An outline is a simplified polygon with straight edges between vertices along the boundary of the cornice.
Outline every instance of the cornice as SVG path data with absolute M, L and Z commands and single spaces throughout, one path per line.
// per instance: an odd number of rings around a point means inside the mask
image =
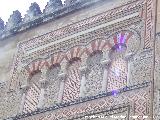
M 45 23 L 59 19 L 59 18 L 67 15 L 82 9 L 87 8 L 94 5 L 98 4 L 99 2 L 103 2 L 106 0 L 79 0 L 79 1 L 72 3 L 68 5 L 64 5 L 61 7 L 57 9 L 56 9 L 52 12 L 46 13 L 46 12 L 39 14 L 31 19 L 27 20 L 27 21 L 21 18 L 21 14 L 18 19 L 20 19 L 19 22 L 15 23 L 14 23 L 12 19 L 12 16 L 17 16 L 13 14 L 16 12 L 14 11 L 9 20 L 7 23 L 7 24 L 11 21 L 11 27 L 8 27 L 3 24 L 4 25 L 0 25 L 3 29 L 0 29 L 0 40 L 2 40 L 8 37 L 10 37 L 16 34 L 38 26 Z M 130 0 L 128 3 L 135 1 L 137 0 Z M 32 3 L 31 6 L 33 5 Z M 12 21 L 13 23 L 12 25 Z M 26 15 L 27 17 L 27 14 Z

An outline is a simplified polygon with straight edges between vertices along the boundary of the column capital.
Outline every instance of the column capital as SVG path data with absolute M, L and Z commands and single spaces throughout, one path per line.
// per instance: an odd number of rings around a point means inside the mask
M 130 53 L 125 54 L 125 60 L 130 61 L 133 59 L 133 53 L 132 52 Z
M 105 60 L 101 61 L 101 63 L 102 64 L 104 68 L 108 69 L 111 63 L 111 60 Z
M 65 81 L 66 75 L 67 74 L 63 72 L 58 74 L 58 78 L 60 78 L 60 80 Z
M 48 81 L 44 80 L 40 80 L 40 84 L 41 88 L 46 88 L 48 84 Z
M 86 73 L 88 68 L 86 67 L 88 66 L 81 66 L 79 69 L 82 75 Z
M 47 74 L 48 68 L 49 67 L 45 66 L 41 69 L 41 73 L 40 84 L 42 87 L 46 87 L 44 85 L 45 84 L 48 82 L 47 79 Z M 43 85 L 42 85 L 42 84 L 43 84 Z
M 26 93 L 28 91 L 29 87 L 28 85 L 22 85 L 20 88 L 20 89 L 22 93 Z
M 47 70 L 48 72 L 48 68 L 49 67 L 45 66 L 41 69 L 41 73 L 44 74 L 46 74 Z

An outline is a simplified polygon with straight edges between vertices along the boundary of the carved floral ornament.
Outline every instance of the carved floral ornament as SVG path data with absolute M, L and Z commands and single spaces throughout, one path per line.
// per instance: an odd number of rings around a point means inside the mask
M 30 64 L 29 64 L 23 68 L 26 69 L 22 71 L 28 72 L 26 74 L 31 77 L 32 76 L 37 72 L 35 71 L 41 71 L 45 68 L 46 69 L 50 69 L 57 66 L 61 66 L 61 64 L 64 60 L 69 62 L 67 63 L 72 64 L 72 62 L 79 60 L 82 61 L 84 60 L 80 59 L 84 57 L 82 56 L 88 56 L 88 57 L 93 54 L 97 51 L 102 51 L 102 53 L 109 51 L 108 54 L 110 60 L 112 55 L 113 56 L 115 50 L 120 52 L 125 50 L 125 52 L 126 58 L 130 58 L 128 57 L 135 55 L 138 50 L 140 46 L 140 37 L 138 33 L 136 31 L 132 30 L 128 31 L 129 30 L 124 30 L 117 32 L 112 35 L 111 35 L 108 37 L 101 37 L 100 39 L 91 41 L 89 44 L 82 46 L 77 46 L 73 47 L 66 52 L 59 52 L 50 56 L 48 59 L 44 59 L 36 60 Z M 104 60 L 106 59 L 104 58 L 103 58 Z M 65 72 L 64 70 L 63 72 Z

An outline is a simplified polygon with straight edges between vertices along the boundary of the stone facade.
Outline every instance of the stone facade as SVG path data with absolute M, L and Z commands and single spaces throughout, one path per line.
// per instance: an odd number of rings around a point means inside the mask
M 60 0 L 50 0 L 47 4 L 43 13 L 41 12 L 37 3 L 31 5 L 24 18 L 21 18 L 19 11 L 14 11 L 5 27 L 2 19 L 0 23 L 0 72 L 0 119 L 17 120 L 68 120 L 72 119 L 79 120 L 98 119 L 106 118 L 109 120 L 115 119 L 122 120 L 141 120 L 145 119 L 150 120 L 159 120 L 160 107 L 159 105 L 160 99 L 159 74 L 160 76 L 159 51 L 160 31 L 159 27 L 160 23 L 160 0 L 114 0 L 110 1 L 104 0 L 67 0 L 63 6 Z

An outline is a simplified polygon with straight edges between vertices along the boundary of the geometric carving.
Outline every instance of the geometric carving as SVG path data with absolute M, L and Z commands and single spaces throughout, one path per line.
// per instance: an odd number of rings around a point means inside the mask
M 154 32 L 154 23 L 153 22 L 155 18 L 152 16 L 156 13 L 153 13 L 156 11 L 153 10 L 153 6 L 154 0 L 149 0 L 146 2 L 146 6 L 144 7 L 146 7 L 146 11 L 144 12 L 146 12 L 144 16 L 145 21 L 146 19 L 145 31 L 144 46 L 145 49 L 149 49 L 153 47 L 153 40 L 151 39 L 153 39 L 152 36 L 152 35 L 156 34 Z
M 153 65 L 152 67 L 153 63 L 153 50 L 146 49 L 148 50 L 142 50 L 144 51 L 140 53 L 135 56 L 132 64 L 133 68 L 132 68 L 131 72 L 130 76 L 131 74 L 132 81 L 134 84 L 141 83 L 145 81 L 148 81 L 152 79 L 151 75 L 152 77 Z
M 16 70 L 17 72 L 17 67 L 20 63 L 20 61 L 25 63 L 28 64 L 40 58 L 41 57 L 42 58 L 45 56 L 55 54 L 61 52 L 63 53 L 67 51 L 71 51 L 69 49 L 77 45 L 88 47 L 87 44 L 92 41 L 96 39 L 96 38 L 104 41 L 101 43 L 107 44 L 114 40 L 103 39 L 103 35 L 106 39 L 110 33 L 111 34 L 115 32 L 110 29 L 114 26 L 118 29 L 121 25 L 123 29 L 125 25 L 125 28 L 128 24 L 132 24 L 136 21 L 138 21 L 141 19 L 139 13 L 140 9 L 140 5 L 144 5 L 142 1 L 140 1 L 134 6 L 130 4 L 122 8 L 117 8 L 116 10 L 112 10 L 92 17 L 87 20 L 83 20 L 78 22 L 78 23 L 71 25 L 69 25 L 61 29 L 59 29 L 47 34 L 32 40 L 25 41 L 22 43 L 20 43 L 18 51 L 21 50 L 21 52 L 16 53 L 20 54 L 24 52 L 26 54 L 18 55 L 15 62 L 12 78 L 11 81 L 10 89 L 14 89 L 15 82 L 18 76 L 17 75 Z M 113 20 L 118 18 L 116 17 L 117 18 L 112 17 L 115 13 L 119 15 L 118 17 L 123 16 L 127 16 L 126 15 L 121 13 L 125 11 L 129 11 L 128 14 L 129 19 L 127 18 L 123 24 L 117 23 L 119 24 L 104 26 L 104 27 L 100 29 L 94 30 L 91 32 L 83 34 L 67 40 L 67 39 L 61 42 L 58 42 L 58 40 L 63 39 L 68 35 L 72 35 L 79 32 L 82 32 L 88 29 L 94 28 L 94 27 L 102 24 L 106 25 L 107 22 L 111 22 Z M 93 48 L 95 49 L 100 48 L 108 49 L 101 44 L 99 40 L 96 44 L 99 46 L 95 47 Z M 49 47 L 45 48 L 39 49 L 40 46 L 44 46 L 47 45 Z M 54 43 L 56 40 L 56 44 L 52 44 L 50 47 L 49 45 L 48 43 Z M 135 12 L 134 15 L 130 16 L 133 12 L 130 12 L 133 10 Z M 87 50 L 82 49 L 87 52 L 88 54 L 88 50 Z M 107 35 L 103 33 L 107 32 L 108 31 Z M 106 45 L 110 47 L 108 47 L 109 49 L 112 46 Z M 137 7 L 136 12 L 135 10 Z M 130 19 L 133 18 L 133 20 Z M 118 30 L 121 31 L 121 30 L 122 29 Z M 92 49 L 91 52 L 92 54 Z M 22 57 L 19 56 L 24 56 Z
M 79 98 L 80 92 L 80 72 L 79 68 L 81 63 L 81 59 L 80 58 L 84 52 L 84 50 L 80 47 L 74 47 L 65 54 L 65 58 L 68 62 L 68 65 L 66 66 L 67 76 L 66 80 L 64 81 L 65 83 L 63 94 L 63 102 L 66 102 L 74 100 Z
M 26 116 L 23 120 L 35 119 L 39 119 L 41 118 L 42 120 L 49 119 L 65 119 L 63 120 L 76 119 L 83 118 L 88 116 L 100 114 L 106 112 L 104 111 L 108 111 L 106 115 L 117 115 L 115 114 L 120 113 L 123 111 L 127 111 L 125 110 L 129 109 L 128 114 L 130 118 L 128 119 L 130 120 L 132 116 L 146 116 L 150 117 L 151 112 L 149 108 L 151 107 L 151 98 L 150 100 L 151 84 L 147 82 L 147 86 L 143 86 L 143 87 L 139 89 L 139 87 L 135 89 L 120 93 L 119 93 L 115 96 L 112 95 L 101 97 L 97 99 L 87 100 L 79 104 L 72 102 L 71 101 L 72 104 L 65 107 L 63 107 L 59 109 L 54 109 L 56 110 L 40 113 L 38 114 L 40 115 L 31 115 L 27 117 Z M 114 112 L 110 112 L 113 110 L 114 108 Z
M 53 103 L 57 108 L 62 105 L 64 107 L 40 115 L 41 118 L 37 115 L 35 119 L 74 119 L 85 115 L 103 111 L 103 109 L 111 108 L 115 105 L 120 105 L 127 102 L 134 110 L 133 115 L 147 115 L 151 114 L 150 108 L 151 96 L 151 88 L 140 88 L 136 90 L 127 91 L 118 95 L 96 98 L 103 88 L 105 88 L 109 91 L 122 88 L 127 89 L 127 79 L 131 77 L 134 82 L 140 81 L 151 80 L 151 75 L 152 65 L 151 58 L 153 57 L 152 50 L 148 50 L 151 40 L 147 34 L 142 37 L 143 30 L 132 29 L 134 28 L 132 24 L 139 26 L 139 22 L 145 29 L 146 23 L 151 24 L 145 19 L 143 19 L 146 3 L 150 6 L 150 0 L 145 1 L 139 0 L 126 5 L 92 17 L 64 27 L 31 40 L 26 41 L 20 44 L 21 48 L 18 48 L 25 53 L 17 52 L 23 57 L 16 57 L 13 76 L 11 83 L 12 87 L 16 86 L 17 69 L 16 67 L 21 63 L 27 64 L 33 63 L 28 72 L 33 76 L 33 71 L 42 69 L 46 65 L 49 69 L 47 75 L 48 86 L 45 97 L 47 101 L 45 106 L 50 107 Z M 101 62 L 106 60 L 106 55 L 112 63 L 109 66 L 109 70 L 105 73 Z M 80 98 L 81 75 L 85 81 L 84 90 L 85 98 Z M 63 78 L 64 85 L 59 85 L 61 84 L 57 75 L 61 73 L 64 75 L 65 71 L 67 75 Z M 129 57 L 133 57 L 131 67 L 128 67 L 128 61 L 124 58 L 128 55 L 132 55 Z M 86 67 L 85 76 L 81 74 L 79 67 Z M 55 104 L 57 101 L 57 97 L 63 100 L 61 104 Z M 33 96 L 38 98 L 39 91 L 37 86 L 37 91 Z M 82 103 L 81 100 L 85 99 L 91 97 L 91 101 L 86 101 Z M 102 85 L 107 80 L 107 88 Z M 69 102 L 71 102 L 72 106 L 64 106 Z M 81 104 L 74 104 L 74 101 L 80 101 Z M 85 54 L 85 62 L 81 58 Z M 107 77 L 109 78 L 103 81 L 103 76 Z M 107 72 L 109 76 L 102 75 Z M 147 48 L 147 50 L 142 50 L 142 48 Z M 44 109 L 50 110 L 52 107 Z M 83 66 L 81 65 L 81 61 L 83 61 Z M 49 67 L 53 65 L 53 69 Z M 132 73 L 127 74 L 128 71 Z M 32 93 L 35 92 L 31 89 Z M 52 54 L 55 57 L 51 57 Z M 66 63 L 62 65 L 64 61 Z M 127 70 L 132 68 L 133 70 Z M 57 95 L 62 94 L 63 89 L 63 95 Z M 62 70 L 59 66 L 61 66 Z M 145 32 L 146 33 L 150 31 Z
M 127 86 L 127 61 L 124 60 L 124 54 L 120 53 L 116 54 L 113 55 L 116 55 L 112 60 L 109 70 L 109 74 L 108 78 L 107 82 L 108 80 L 107 87 L 107 91 L 110 91 L 122 88 L 126 86 Z
M 101 51 L 95 51 L 88 57 L 87 62 L 87 67 L 88 69 L 86 77 L 85 90 L 85 96 L 92 96 L 97 94 L 101 92 L 102 88 L 102 83 L 103 77 L 102 79 L 103 75 L 102 76 L 103 72 L 103 68 L 100 62 L 102 61 L 100 60 L 104 57 L 101 55 L 103 55 Z
M 123 30 L 123 31 L 118 32 L 112 36 L 108 39 L 110 40 L 113 47 L 112 46 L 112 51 L 110 52 L 110 56 L 112 61 L 111 65 L 109 69 L 109 73 L 108 80 L 107 90 L 110 91 L 122 88 L 130 84 L 128 84 L 128 83 L 131 77 L 130 73 L 127 73 L 131 71 L 132 71 L 129 63 L 128 62 L 130 61 L 126 61 L 125 56 L 129 54 L 132 54 L 132 56 L 137 53 L 138 48 L 139 50 L 140 44 L 140 39 L 137 33 L 138 32 L 132 31 L 134 30 L 130 31 Z
M 110 110 L 106 110 L 99 112 L 101 113 L 96 113 L 95 111 L 95 113 L 84 116 L 83 117 L 75 118 L 75 120 L 93 120 L 91 119 L 96 120 L 105 120 L 103 119 L 110 120 L 115 120 L 115 119 L 117 120 L 129 120 L 129 116 L 130 112 L 129 113 L 130 107 L 129 105 L 123 106 L 125 105 L 116 105 L 118 106 L 113 106 Z M 121 118 L 123 118 L 125 119 L 120 119 Z M 115 118 L 120 118 L 119 119 L 118 119 Z
M 60 81 L 58 77 L 58 74 L 60 70 L 60 66 L 58 65 L 56 66 L 52 66 L 52 68 L 50 68 L 47 72 L 47 78 L 48 84 L 46 89 L 45 98 L 45 107 L 49 107 L 53 105 L 57 102 L 58 96 L 60 85 Z
M 26 95 L 24 104 L 23 111 L 25 113 L 30 112 L 36 110 L 38 106 L 37 106 L 39 102 L 40 90 L 40 81 L 39 81 L 41 77 L 41 72 L 37 72 L 39 73 L 35 73 L 31 78 L 29 81 L 29 87 L 30 87 L 27 92 Z
M 79 98 L 80 90 L 80 70 L 78 69 L 80 65 L 81 61 L 80 63 L 80 60 L 74 60 L 76 61 L 72 60 L 74 61 L 69 61 L 72 63 L 68 64 L 67 71 L 67 77 L 65 81 L 65 83 L 63 95 L 63 102 L 67 102 L 72 101 Z
M 132 53 L 132 54 L 134 53 L 135 54 L 139 48 L 140 46 L 140 40 L 141 40 L 139 35 L 136 30 L 130 29 L 132 30 L 122 30 L 117 32 L 110 37 L 109 38 L 109 39 L 111 46 L 114 46 L 113 49 L 121 49 L 119 50 L 120 52 L 122 47 L 126 47 L 127 48 L 126 50 L 126 54 Z

